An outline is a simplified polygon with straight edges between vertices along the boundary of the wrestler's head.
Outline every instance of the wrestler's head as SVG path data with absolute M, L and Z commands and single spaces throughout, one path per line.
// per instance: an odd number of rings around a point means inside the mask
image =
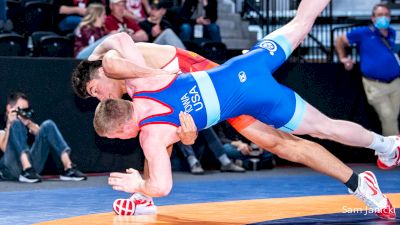
M 101 60 L 94 61 L 82 60 L 79 64 L 74 71 L 72 75 L 72 84 L 74 91 L 79 97 L 83 98 L 94 97 L 100 100 L 103 100 L 111 98 L 114 99 L 119 99 L 126 92 L 125 87 L 124 81 L 112 79 L 106 76 L 103 69 Z
M 119 99 L 108 99 L 99 103 L 96 109 L 93 123 L 95 130 L 97 134 L 104 137 L 113 138 L 128 139 L 136 137 L 138 135 L 139 129 L 138 124 L 134 116 L 133 102 Z

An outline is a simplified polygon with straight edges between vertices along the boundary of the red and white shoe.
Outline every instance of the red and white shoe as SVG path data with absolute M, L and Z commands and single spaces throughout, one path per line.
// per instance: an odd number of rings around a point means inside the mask
M 134 202 L 129 199 L 116 199 L 113 204 L 113 211 L 118 215 L 126 215 L 130 216 L 135 214 L 136 207 Z
M 157 207 L 154 203 L 152 198 L 144 195 L 140 193 L 133 193 L 131 197 L 128 199 L 130 199 L 134 202 L 136 206 L 136 210 L 135 215 L 152 215 L 157 213 Z
M 157 210 L 157 208 L 154 204 L 152 198 L 143 195 L 139 193 L 133 193 L 131 197 L 128 199 L 119 199 L 115 200 L 113 204 L 113 208 L 114 212 L 118 215 L 151 215 L 156 214 Z
M 375 175 L 370 171 L 365 171 L 359 175 L 358 187 L 356 191 L 352 192 L 349 188 L 349 192 L 365 203 L 369 208 L 369 210 L 373 211 L 379 217 L 385 219 L 392 220 L 396 219 L 396 214 L 395 209 L 392 205 L 389 199 L 384 195 L 382 193 L 379 188 Z
M 377 165 L 380 169 L 387 170 L 392 169 L 400 165 L 400 137 L 398 136 L 390 136 L 395 139 L 395 146 L 394 153 L 389 155 L 379 154 L 378 153 Z

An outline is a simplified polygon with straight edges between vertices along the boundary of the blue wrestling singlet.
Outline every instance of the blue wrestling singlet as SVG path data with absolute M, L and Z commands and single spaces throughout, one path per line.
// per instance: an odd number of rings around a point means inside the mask
M 292 90 L 280 84 L 273 78 L 272 73 L 285 61 L 291 50 L 290 46 L 284 37 L 278 36 L 269 41 L 268 37 L 255 45 L 248 53 L 233 58 L 220 66 L 210 70 L 176 75 L 170 84 L 160 90 L 139 92 L 135 93 L 133 98 L 145 98 L 152 99 L 168 107 L 171 112 L 151 116 L 140 121 L 139 126 L 156 123 L 164 123 L 179 126 L 179 112 L 182 111 L 191 114 L 199 130 L 207 128 L 221 121 L 244 114 L 252 116 L 261 121 L 284 131 L 290 132 L 296 129 L 303 117 L 305 110 L 305 102 Z

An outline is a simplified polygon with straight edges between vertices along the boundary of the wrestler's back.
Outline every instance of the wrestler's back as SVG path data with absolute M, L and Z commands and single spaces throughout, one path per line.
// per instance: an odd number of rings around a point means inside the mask
M 133 97 L 139 97 L 137 96 L 156 99 L 166 104 L 158 104 L 159 113 L 164 113 L 169 111 L 167 105 L 177 111 L 186 111 L 192 115 L 199 129 L 205 128 L 225 119 L 245 114 L 256 116 L 261 113 L 267 116 L 271 110 L 273 110 L 275 105 L 279 103 L 282 96 L 287 91 L 285 87 L 276 82 L 272 76 L 270 70 L 267 65 L 270 58 L 265 50 L 260 49 L 250 52 L 245 55 L 236 57 L 220 66 L 207 71 L 194 72 L 185 74 L 180 74 L 175 81 L 173 76 L 162 76 L 142 79 L 135 79 L 136 92 L 146 91 Z M 178 120 L 176 112 L 165 118 L 154 118 L 145 122 L 157 122 L 158 119 L 176 124 Z M 290 92 L 289 95 L 294 93 Z
M 175 57 L 176 53 L 176 48 L 173 46 L 165 45 L 161 45 L 150 43 L 144 43 L 140 42 L 142 43 L 135 43 L 140 52 L 143 56 L 145 60 L 147 65 L 152 68 L 161 68 L 163 67 L 170 62 L 171 59 Z

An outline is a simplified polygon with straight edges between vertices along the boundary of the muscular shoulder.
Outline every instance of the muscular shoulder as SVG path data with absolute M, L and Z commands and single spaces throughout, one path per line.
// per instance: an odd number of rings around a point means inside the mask
M 178 138 L 176 132 L 177 128 L 174 126 L 167 124 L 150 124 L 143 126 L 141 129 L 140 137 L 140 141 L 142 145 L 150 145 L 155 144 L 152 142 L 156 142 L 161 143 L 166 146 L 168 146 L 178 141 Z

